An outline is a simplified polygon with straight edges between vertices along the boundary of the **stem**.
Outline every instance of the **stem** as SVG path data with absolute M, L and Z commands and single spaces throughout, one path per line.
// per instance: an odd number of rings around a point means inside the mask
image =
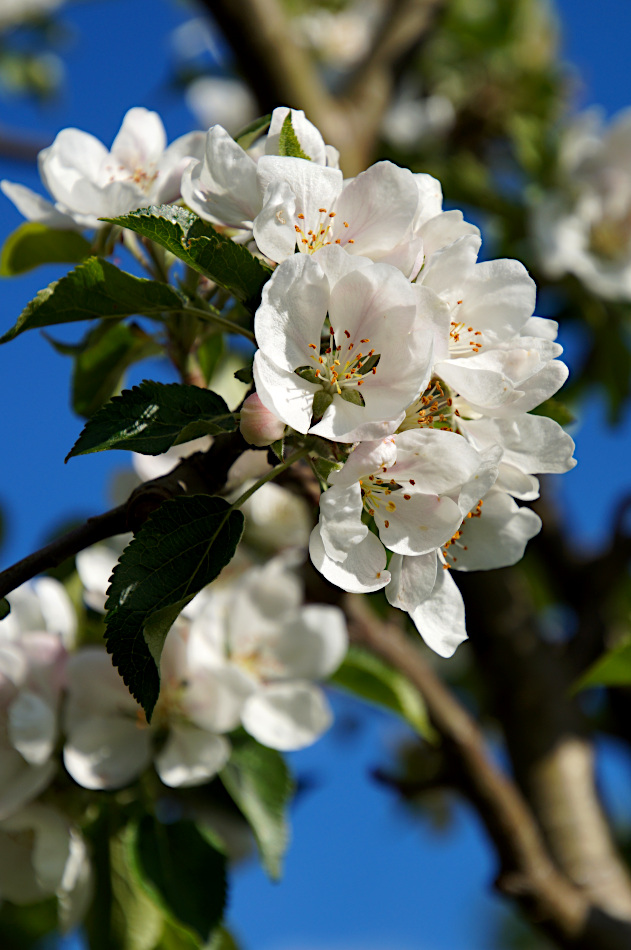
M 140 246 L 135 234 L 128 229 L 123 229 L 122 235 L 122 239 L 124 246 L 145 271 L 153 275 L 153 271 L 150 263 Z
M 254 333 L 246 328 L 241 326 L 213 311 L 208 311 L 192 306 L 187 306 L 182 312 L 200 317 L 207 322 L 215 323 L 217 326 L 221 327 L 231 333 L 241 335 L 253 342 L 256 342 Z
M 232 504 L 232 508 L 238 508 L 242 506 L 248 498 L 258 490 L 263 485 L 273 479 L 286 470 L 295 462 L 307 456 L 310 450 L 309 448 L 302 447 L 292 454 L 283 462 L 276 466 L 269 472 L 263 476 L 249 489 L 245 492 Z

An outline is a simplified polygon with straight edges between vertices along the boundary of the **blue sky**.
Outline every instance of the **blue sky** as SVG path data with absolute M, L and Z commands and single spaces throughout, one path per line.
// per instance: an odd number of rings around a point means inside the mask
M 369 710 L 350 735 L 339 727 L 314 747 L 291 757 L 296 771 L 316 777 L 316 787 L 295 806 L 293 840 L 282 885 L 271 885 L 254 863 L 236 873 L 229 914 L 246 950 L 477 950 L 491 950 L 490 916 L 504 905 L 493 894 L 494 863 L 477 822 L 464 805 L 455 806 L 453 823 L 443 832 L 431 827 L 427 818 L 414 823 L 397 808 L 391 794 L 367 780 L 368 770 L 381 763 L 402 734 L 402 728 L 387 716 Z M 30 332 L 0 350 L 0 398 L 4 414 L 0 503 L 7 518 L 7 538 L 1 553 L 3 567 L 37 547 L 61 521 L 102 511 L 111 504 L 106 489 L 113 473 L 127 464 L 124 455 L 113 452 L 73 459 L 65 467 L 62 460 L 80 432 L 82 422 L 68 409 L 69 362 L 54 353 L 41 336 Z M 170 140 L 193 127 L 193 118 L 167 86 L 169 71 L 169 33 L 185 16 L 185 8 L 168 0 L 86 0 L 65 11 L 67 83 L 59 102 L 40 111 L 10 99 L 2 102 L 2 125 L 36 133 L 46 144 L 61 127 L 76 125 L 110 144 L 128 107 L 142 104 L 161 112 Z M 563 0 L 557 4 L 564 33 L 564 51 L 584 79 L 577 98 L 580 107 L 600 102 L 609 115 L 631 102 L 628 56 L 631 10 L 628 0 L 613 0 L 597 5 L 591 0 Z M 557 477 L 559 502 L 570 514 L 577 542 L 587 545 L 601 542 L 617 497 L 628 484 L 630 416 L 617 432 L 607 428 L 599 401 L 586 403 L 576 430 L 578 466 L 571 474 Z M 31 275 L 2 282 L 0 327 L 12 325 L 26 302 L 60 272 L 45 268 Z M 0 160 L 0 176 L 39 188 L 36 170 Z M 1 235 L 9 234 L 23 219 L 2 195 Z M 615 750 L 610 750 L 606 765 L 614 787 L 623 783 Z M 339 698 L 335 707 L 343 721 L 356 716 L 356 706 Z M 155 368 L 145 363 L 140 374 L 150 376 Z

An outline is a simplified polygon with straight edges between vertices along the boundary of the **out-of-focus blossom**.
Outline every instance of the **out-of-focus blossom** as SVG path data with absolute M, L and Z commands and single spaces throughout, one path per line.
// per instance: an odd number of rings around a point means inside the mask
M 57 635 L 68 650 L 74 646 L 77 632 L 77 617 L 71 601 L 62 584 L 52 577 L 39 577 L 20 586 L 10 593 L 9 597 L 11 612 L 0 624 L 0 635 L 5 639 L 19 639 L 25 633 L 31 631 L 46 631 Z
M 631 110 L 624 110 L 606 126 L 600 113 L 595 109 L 578 116 L 564 131 L 559 156 L 559 180 L 557 190 L 542 195 L 533 208 L 533 236 L 542 269 L 553 279 L 568 273 L 574 274 L 596 294 L 613 299 L 631 299 Z
M 203 128 L 219 125 L 232 135 L 237 134 L 257 117 L 257 102 L 245 83 L 240 80 L 226 77 L 202 76 L 195 80 L 187 87 L 185 96 L 187 105 Z
M 92 892 L 92 872 L 85 842 L 78 832 L 58 810 L 44 805 L 33 804 L 0 821 L 0 898 L 20 905 L 34 903 L 56 895 L 59 902 L 59 922 L 62 930 L 68 930 L 80 923 L 88 906 Z
M 382 121 L 381 132 L 384 138 L 393 145 L 405 149 L 414 147 L 443 137 L 453 126 L 456 115 L 453 104 L 446 96 L 434 95 L 423 97 L 411 90 L 404 89 L 393 101 L 387 110 Z
M 23 185 L 6 181 L 0 183 L 3 191 L 27 219 L 62 229 L 102 228 L 101 217 L 114 217 L 147 205 L 173 202 L 179 198 L 182 173 L 191 159 L 201 157 L 205 137 L 202 132 L 187 133 L 167 147 L 165 128 L 158 114 L 138 106 L 127 112 L 110 151 L 97 139 L 88 133 L 72 128 L 62 130 L 51 145 L 39 153 L 38 162 L 41 180 L 53 198 L 54 204 Z
M 54 13 L 66 0 L 2 0 L 0 7 L 0 30 L 19 24 L 38 17 Z

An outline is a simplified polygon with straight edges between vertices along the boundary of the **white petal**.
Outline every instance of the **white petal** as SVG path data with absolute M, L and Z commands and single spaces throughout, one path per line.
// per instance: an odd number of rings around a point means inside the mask
M 409 612 L 430 596 L 435 586 L 437 569 L 439 565 L 435 551 L 421 556 L 406 557 L 396 554 L 392 557 L 390 564 L 391 582 L 386 588 L 386 596 L 390 605 Z
M 461 642 L 467 638 L 465 626 L 465 612 L 462 597 L 449 571 L 440 566 L 437 571 L 436 582 L 432 595 L 411 611 L 410 615 L 417 629 L 428 646 L 442 657 L 450 657 Z
M 57 720 L 56 711 L 37 694 L 23 689 L 9 708 L 8 733 L 10 740 L 26 761 L 33 765 L 41 765 L 47 761 L 53 750 L 57 733 Z
M 342 661 L 348 649 L 348 636 L 344 614 L 338 607 L 315 604 L 303 607 L 294 619 L 287 622 L 277 636 L 270 644 L 269 653 L 278 664 L 278 677 L 271 678 L 321 679 L 328 676 L 336 670 Z
M 266 686 L 247 701 L 242 718 L 243 727 L 256 739 L 264 745 L 282 751 L 298 750 L 312 744 L 330 727 L 333 717 L 327 701 L 321 690 L 308 683 L 294 682 Z
M 409 498 L 389 503 L 397 506 L 394 511 L 382 505 L 374 510 L 374 518 L 378 528 L 380 539 L 387 548 L 399 554 L 408 555 L 418 555 L 425 554 L 447 542 L 458 528 L 462 520 L 462 514 L 459 507 L 451 498 L 416 493 Z M 401 497 L 397 491 L 391 498 Z
M 319 391 L 321 387 L 302 378 L 292 372 L 279 367 L 259 349 L 255 355 L 253 367 L 253 375 L 257 394 L 265 407 L 280 419 L 297 431 L 304 433 L 308 431 L 312 420 L 314 394 Z
M 368 533 L 365 538 L 351 549 L 344 561 L 335 561 L 327 555 L 321 537 L 320 526 L 316 526 L 311 533 L 309 545 L 310 556 L 314 565 L 327 580 L 346 591 L 353 593 L 367 593 L 384 588 L 390 579 L 390 574 L 386 569 L 386 553 L 382 544 L 374 534 Z
M 190 208 L 203 218 L 231 226 L 239 227 L 252 222 L 261 207 L 261 200 L 256 180 L 256 164 L 221 126 L 213 126 L 207 133 L 203 163 L 191 163 L 183 174 L 181 189 L 183 198 Z
M 303 110 L 289 109 L 285 107 L 278 107 L 273 110 L 269 130 L 266 138 L 265 151 L 267 155 L 278 155 L 279 139 L 281 130 L 287 115 L 291 112 L 291 122 L 293 130 L 303 151 L 311 161 L 321 165 L 327 165 L 327 158 L 323 138 L 318 130 L 305 116 Z
M 150 730 L 133 721 L 118 717 L 105 718 L 91 717 L 74 727 L 69 733 L 63 752 L 64 766 L 77 783 L 88 789 L 110 789 L 123 787 L 139 777 L 151 761 Z
M 366 537 L 369 528 L 361 522 L 362 504 L 360 484 L 356 482 L 347 488 L 341 488 L 335 485 L 322 494 L 320 500 L 320 529 L 322 541 L 328 556 L 338 560 L 344 559 L 350 551 Z
M 60 211 L 50 202 L 35 192 L 23 185 L 3 180 L 0 184 L 0 188 L 27 220 L 43 224 L 49 227 L 62 230 L 78 230 L 80 227 L 72 216 Z
M 131 171 L 139 169 L 148 170 L 151 165 L 157 165 L 166 147 L 167 141 L 163 123 L 158 114 L 141 107 L 134 107 L 127 111 L 120 129 L 112 145 L 111 154 L 114 159 L 124 165 Z
M 514 564 L 522 558 L 527 542 L 541 530 L 541 519 L 527 507 L 518 507 L 514 500 L 504 492 L 493 489 L 483 500 L 480 515 L 465 519 L 462 526 L 462 535 L 457 545 L 450 547 L 446 558 L 453 563 L 453 567 L 463 571 L 484 569 L 489 570 Z
M 55 774 L 57 766 L 54 760 L 50 760 L 40 766 L 30 766 L 14 748 L 0 748 L 0 819 L 5 818 L 33 799 L 50 784 Z
M 165 746 L 155 759 L 155 767 L 163 783 L 171 787 L 185 787 L 203 784 L 220 771 L 229 759 L 231 751 L 230 743 L 222 736 L 214 735 L 197 728 L 182 725 L 172 727 Z

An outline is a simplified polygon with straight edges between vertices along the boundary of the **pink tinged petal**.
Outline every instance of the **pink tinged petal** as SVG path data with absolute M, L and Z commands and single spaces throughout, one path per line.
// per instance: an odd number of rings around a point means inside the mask
M 434 589 L 438 567 L 443 570 L 434 551 L 424 555 L 407 557 L 397 554 L 393 556 L 390 563 L 391 581 L 385 591 L 388 602 L 395 607 L 408 612 L 412 611 L 417 605 L 427 599 Z
M 335 208 L 336 212 L 334 236 L 341 240 L 346 250 L 378 260 L 410 236 L 419 198 L 417 185 L 413 173 L 384 160 L 376 164 L 346 183 Z M 349 228 L 344 228 L 344 222 L 349 224 Z
M 247 700 L 242 717 L 242 723 L 247 732 L 264 745 L 282 751 L 298 750 L 314 743 L 332 724 L 333 718 L 329 705 L 322 691 L 311 684 L 298 681 L 291 683 L 280 683 L 266 686 Z
M 27 764 L 22 756 L 13 748 L 0 748 L 0 819 L 3 819 L 37 797 L 51 782 L 57 769 L 56 761 L 50 760 L 39 766 L 32 766 Z
M 344 590 L 353 593 L 367 593 L 381 589 L 387 585 L 390 580 L 390 573 L 386 569 L 387 555 L 382 544 L 374 534 L 370 533 L 353 547 L 343 561 L 336 561 L 327 555 L 322 541 L 320 526 L 316 526 L 311 533 L 309 544 L 309 552 L 313 564 L 327 580 Z
M 260 350 L 254 356 L 253 375 L 257 393 L 263 405 L 278 418 L 298 432 L 307 433 L 311 424 L 314 394 L 322 387 L 301 378 L 291 371 L 280 368 Z
M 132 720 L 121 717 L 111 717 L 107 718 L 89 717 L 69 731 L 63 754 L 65 768 L 79 785 L 91 789 L 110 789 L 123 787 L 138 777 L 148 766 L 151 760 L 151 731 Z
M 368 476 L 381 470 L 385 471 L 397 460 L 397 438 L 391 436 L 382 440 L 362 442 L 352 451 L 343 467 L 338 471 L 332 472 L 329 478 L 329 482 L 339 488 L 349 487 L 365 476 Z
M 452 656 L 459 644 L 467 638 L 465 623 L 465 612 L 462 597 L 449 571 L 444 569 L 441 564 L 438 569 L 435 586 L 431 596 L 408 613 L 426 644 L 439 655 L 446 658 Z
M 464 521 L 461 529 L 462 534 L 457 544 L 450 547 L 446 553 L 446 558 L 454 568 L 465 571 L 474 570 L 488 570 L 512 565 L 518 562 L 523 556 L 527 542 L 541 530 L 541 519 L 527 507 L 518 507 L 514 500 L 505 492 L 493 490 L 484 498 L 479 517 L 475 516 Z
M 256 164 L 221 126 L 214 126 L 207 132 L 203 162 L 189 165 L 183 176 L 181 189 L 183 198 L 192 210 L 205 219 L 235 227 L 249 226 L 262 206 L 256 178 Z
M 20 184 L 3 180 L 0 184 L 0 188 L 27 220 L 43 224 L 49 227 L 62 230 L 77 230 L 81 228 L 72 216 L 57 209 L 53 204 L 30 189 Z
M 181 725 L 172 727 L 165 746 L 155 759 L 155 767 L 163 783 L 170 787 L 188 787 L 203 784 L 219 772 L 228 761 L 231 751 L 230 743 L 222 736 L 214 735 L 191 726 Z
M 290 112 L 293 130 L 303 151 L 312 162 L 322 165 L 327 165 L 327 157 L 325 145 L 322 136 L 318 130 L 305 116 L 303 110 L 290 109 L 286 107 L 279 107 L 273 110 L 269 130 L 266 138 L 265 151 L 266 155 L 278 155 L 280 133 L 284 122 Z
M 320 354 L 320 338 L 329 306 L 329 283 L 317 260 L 309 256 L 295 255 L 276 268 L 272 277 L 264 287 L 261 304 L 255 315 L 254 327 L 257 343 L 263 353 L 281 369 L 292 371 L 301 366 L 310 365 L 317 369 L 317 359 L 311 358 Z
M 361 521 L 362 507 L 361 487 L 357 481 L 348 487 L 333 486 L 322 494 L 320 500 L 320 529 L 322 541 L 328 556 L 336 560 L 344 560 L 350 551 L 368 535 L 368 528 Z
M 278 674 L 270 674 L 270 679 L 320 679 L 328 676 L 336 670 L 344 658 L 348 649 L 348 637 L 344 613 L 336 607 L 323 605 L 307 605 L 301 609 L 296 617 L 284 625 L 280 633 L 269 645 L 269 653 L 277 662 Z
M 57 719 L 56 710 L 40 696 L 28 690 L 22 690 L 9 709 L 8 734 L 10 741 L 28 763 L 34 765 L 41 765 L 48 760 L 53 751 L 57 734 Z
M 111 154 L 114 160 L 124 165 L 132 172 L 138 169 L 147 169 L 152 165 L 157 165 L 167 145 L 166 135 L 162 121 L 158 114 L 140 106 L 129 109 L 124 118 L 120 129 L 112 145 Z
M 244 438 L 249 444 L 257 446 L 266 446 L 281 438 L 285 430 L 285 423 L 263 405 L 257 393 L 252 393 L 244 402 L 241 408 L 240 419 L 240 431 Z
M 402 492 L 396 492 L 374 509 L 374 519 L 379 531 L 380 539 L 388 549 L 402 555 L 420 555 L 430 552 L 448 541 L 458 528 L 462 520 L 462 513 L 459 507 L 451 498 L 417 493 L 405 499 Z

